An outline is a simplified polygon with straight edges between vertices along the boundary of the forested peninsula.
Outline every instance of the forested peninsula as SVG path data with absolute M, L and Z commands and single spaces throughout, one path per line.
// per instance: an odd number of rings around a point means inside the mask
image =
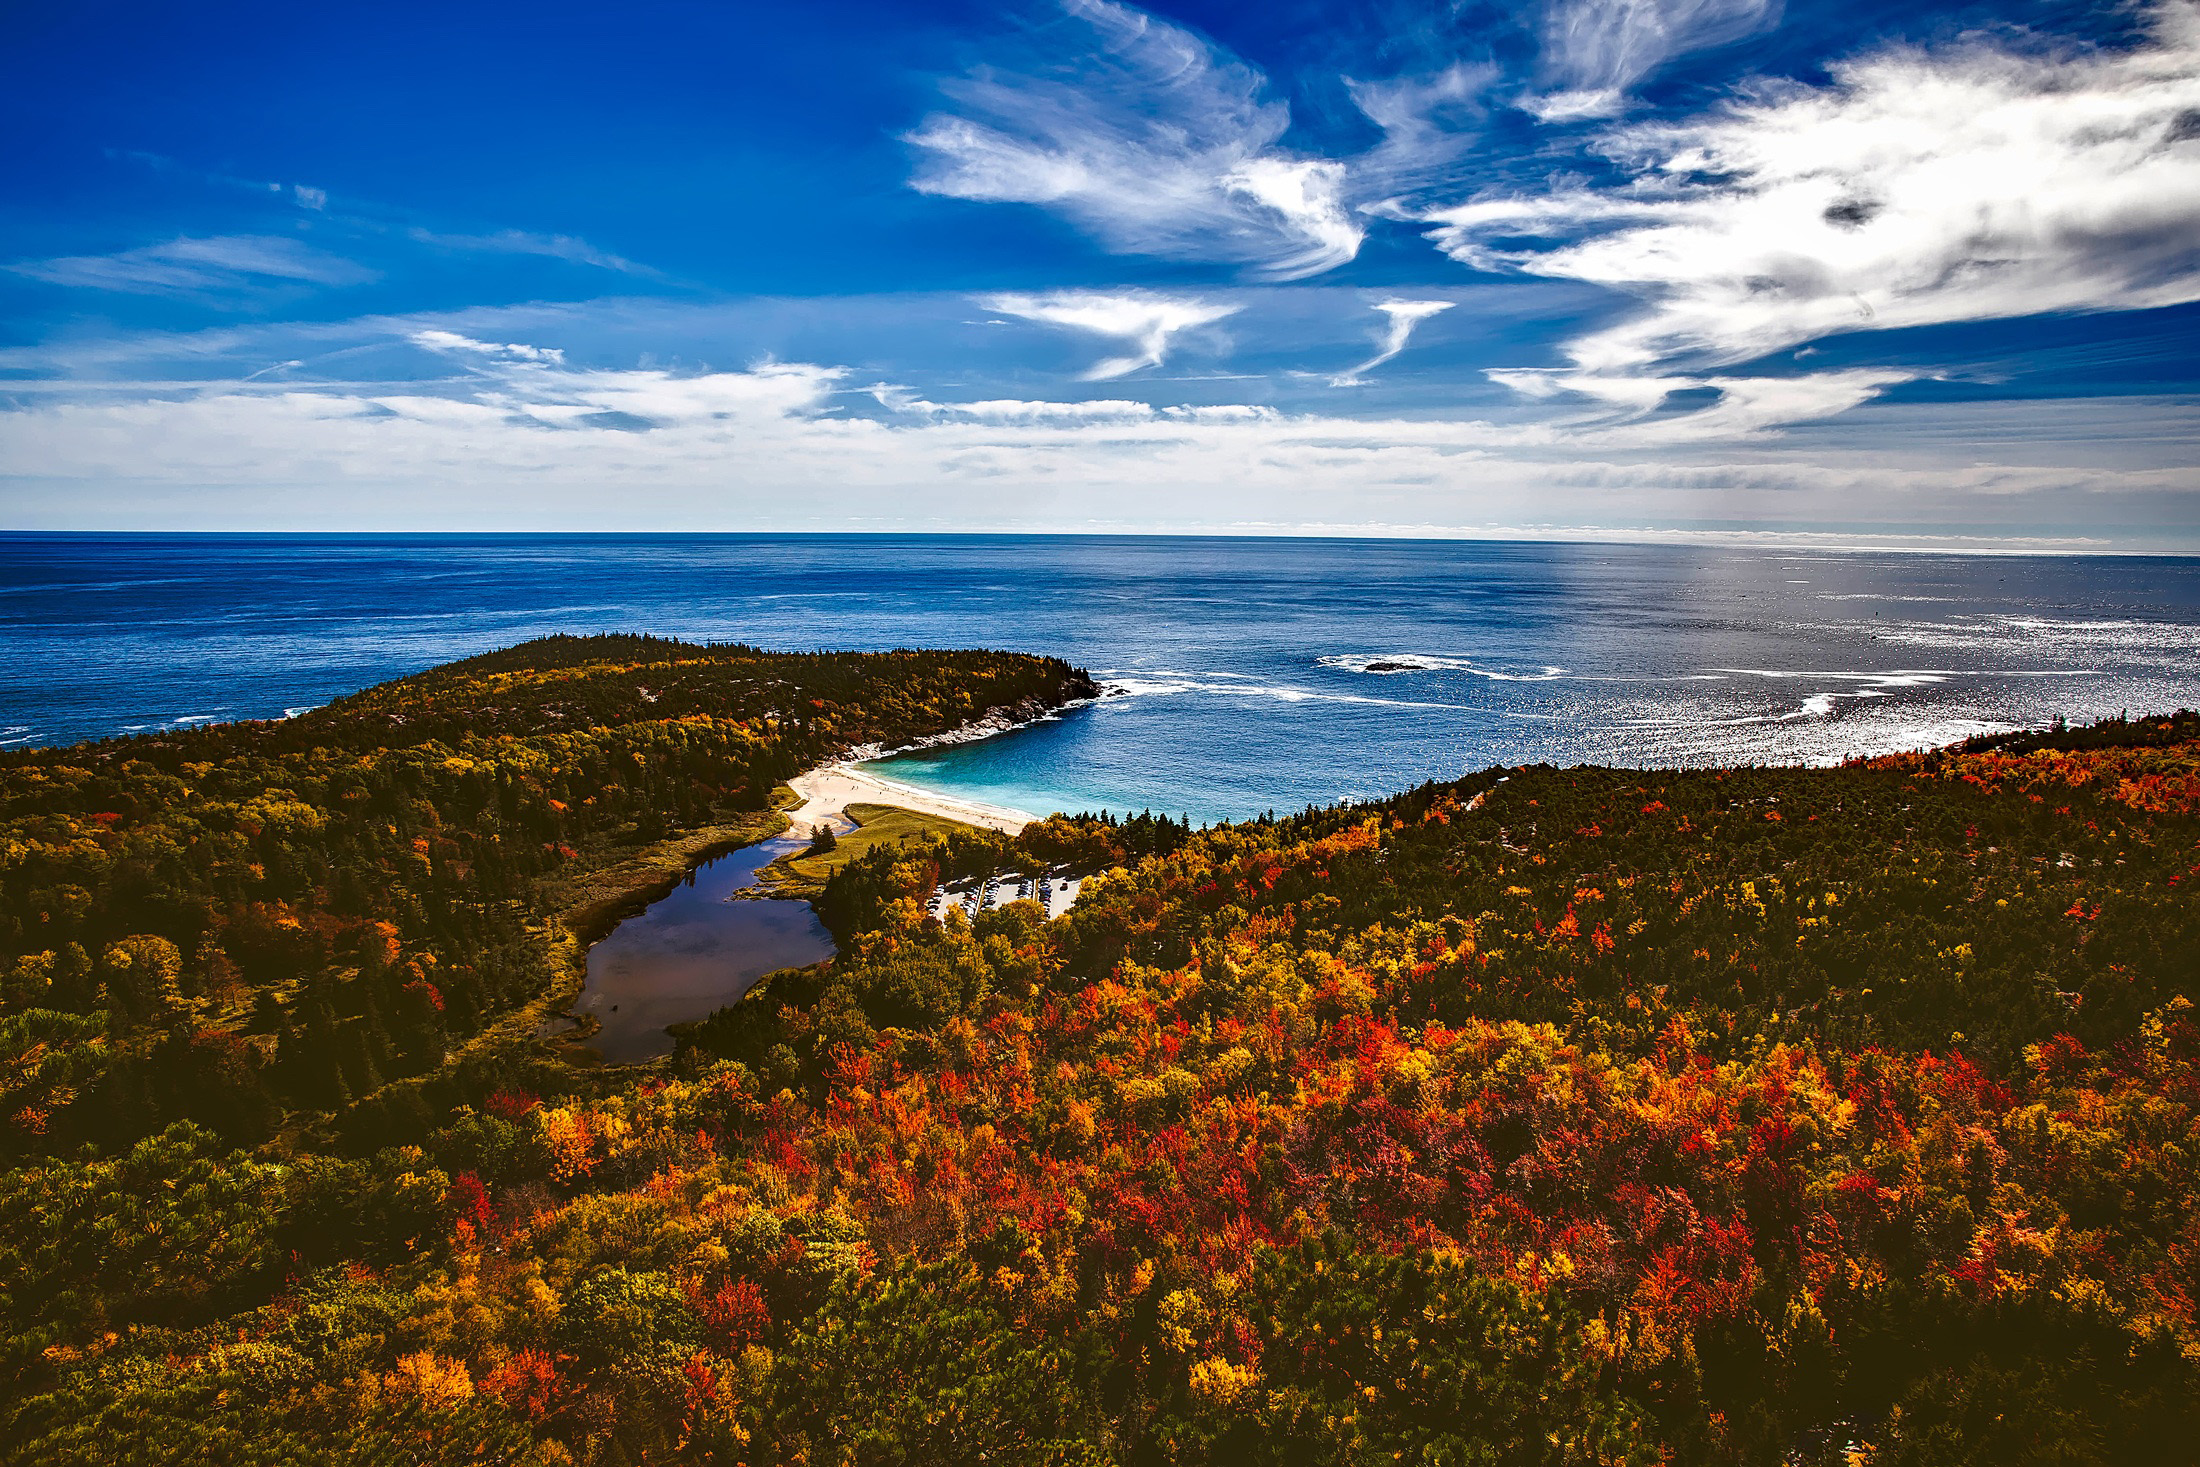
M 1092 695 L 1086 676 L 1062 662 L 992 653 L 778 654 L 622 637 L 539 641 L 374 689 L 295 719 L 0 756 L 0 1460 L 29 1462 L 1458 1463 L 2134 1464 L 2200 1461 L 2200 716 L 2183 712 L 1816 769 L 1497 769 L 1362 805 L 1196 831 L 1169 820 L 1054 816 L 1011 837 L 958 831 L 874 845 L 836 870 L 816 901 L 840 951 L 681 1031 L 677 1056 L 643 1068 L 589 1066 L 536 1030 L 571 984 L 579 945 L 682 861 L 772 830 L 778 782 L 859 743 L 907 741 Z M 936 882 L 992 870 L 1090 872 L 1073 909 L 927 913 Z

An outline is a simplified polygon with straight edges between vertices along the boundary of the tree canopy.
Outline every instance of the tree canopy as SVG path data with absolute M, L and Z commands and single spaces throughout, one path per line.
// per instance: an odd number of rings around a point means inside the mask
M 173 755 L 141 745 L 15 756 L 9 828 L 104 853 L 148 825 L 219 849 L 189 901 L 115 907 L 150 889 L 108 866 L 72 908 L 43 874 L 39 930 L 68 942 L 18 940 L 4 1034 L 13 1110 L 43 1109 L 0 1181 L 0 1452 L 8 1461 L 2179 1464 L 2200 1454 L 2200 716 L 2181 714 L 1979 743 L 1831 769 L 1495 769 L 1367 805 L 1198 830 L 1167 819 L 1056 817 L 1013 838 L 958 833 L 866 849 L 833 876 L 820 906 L 840 947 L 684 1031 L 674 1060 L 644 1070 L 584 1069 L 517 1043 L 445 1060 L 402 997 L 486 956 L 448 894 L 488 837 L 582 860 L 672 799 L 660 720 L 594 723 L 597 693 L 541 698 L 559 731 L 254 754 L 252 730 L 193 736 Z M 926 915 L 937 882 L 1069 862 L 1087 875 L 1079 902 L 1049 922 L 1034 904 Z M 1050 666 L 897 655 L 912 678 L 996 678 L 938 716 L 1070 685 Z M 257 1076 L 274 1110 L 254 1111 L 249 1089 L 136 1081 L 131 1125 L 70 1114 L 131 1073 Z M 447 764 L 577 738 L 468 804 Z M 453 697 L 504 708 L 494 679 L 563 677 L 585 659 L 443 670 Z M 849 700 L 829 733 L 778 726 L 761 749 L 793 760 L 876 719 Z M 363 695 L 378 730 L 408 730 L 440 685 Z M 361 764 L 440 773 L 357 800 L 344 779 Z M 666 671 L 607 672 L 606 720 L 629 680 L 666 696 Z M 353 854 L 379 862 L 357 886 L 385 906 L 338 902 Z M 234 864 L 307 867 L 287 897 Z M 306 1030 L 337 1060 L 284 1068 Z M 514 881 L 515 928 L 545 890 Z M 520 820 L 600 812 L 519 838 Z

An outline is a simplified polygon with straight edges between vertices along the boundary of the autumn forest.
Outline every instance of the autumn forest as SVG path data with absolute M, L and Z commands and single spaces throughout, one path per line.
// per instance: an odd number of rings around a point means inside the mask
M 625 636 L 540 640 L 368 690 L 301 716 L 0 756 L 0 1459 L 25 1462 L 1777 1464 L 1811 1467 L 2200 1462 L 2200 716 L 2184 713 L 2018 735 L 1823 769 L 1497 768 L 1361 805 L 1197 830 L 1167 819 L 1053 816 L 1010 838 L 970 829 L 876 845 L 838 867 L 815 904 L 839 951 L 681 1029 L 670 1060 L 606 1067 L 552 1031 L 586 944 L 688 862 L 775 831 L 781 782 L 841 751 L 1047 711 L 1097 691 L 1068 663 L 1000 653 L 779 654 Z M 1065 867 L 1088 877 L 1072 910 L 927 911 L 942 880 Z

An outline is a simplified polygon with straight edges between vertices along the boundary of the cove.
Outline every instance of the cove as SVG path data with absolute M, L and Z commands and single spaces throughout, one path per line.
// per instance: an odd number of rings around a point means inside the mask
M 784 835 L 727 853 L 695 867 L 673 891 L 622 923 L 588 951 L 586 980 L 571 1013 L 601 1026 L 585 1043 L 610 1063 L 637 1063 L 672 1053 L 675 1046 L 667 1025 L 700 1019 L 738 999 L 762 975 L 782 968 L 808 965 L 834 955 L 833 943 L 808 902 L 775 898 L 735 899 L 734 893 L 755 886 L 758 871 L 781 856 L 802 848 L 804 841 Z

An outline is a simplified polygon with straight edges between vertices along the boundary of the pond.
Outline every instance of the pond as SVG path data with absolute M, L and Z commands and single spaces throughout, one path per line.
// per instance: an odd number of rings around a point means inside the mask
M 667 1025 L 699 1019 L 736 1000 L 765 973 L 813 963 L 834 955 L 833 943 L 808 901 L 735 897 L 734 893 L 755 887 L 759 870 L 805 843 L 785 835 L 727 853 L 696 867 L 672 892 L 623 922 L 588 951 L 586 983 L 571 1012 L 601 1026 L 586 1043 L 610 1063 L 636 1063 L 671 1053 L 675 1046 Z

